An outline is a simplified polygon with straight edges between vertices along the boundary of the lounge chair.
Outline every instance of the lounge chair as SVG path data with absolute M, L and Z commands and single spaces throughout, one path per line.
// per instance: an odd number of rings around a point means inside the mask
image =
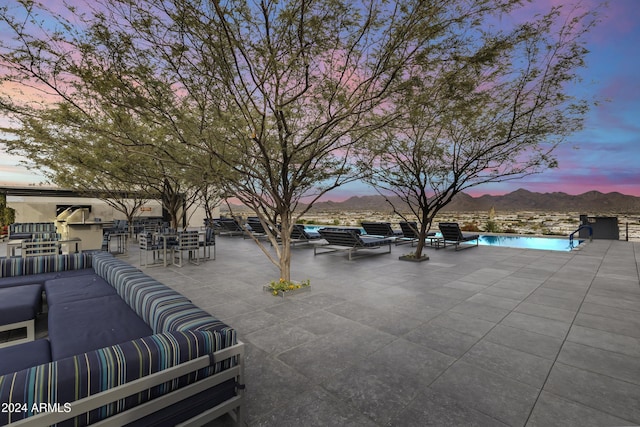
M 479 234 L 463 234 L 458 223 L 448 222 L 441 222 L 439 225 L 440 232 L 442 233 L 442 238 L 438 243 L 443 245 L 441 246 L 446 248 L 447 244 L 454 245 L 456 250 L 479 246 Z M 462 243 L 471 242 L 476 241 L 475 245 L 462 244 Z
M 402 236 L 396 240 L 396 245 L 411 243 L 412 247 L 418 240 L 419 236 L 418 226 L 417 222 L 413 221 L 410 222 L 404 221 L 399 223 L 402 231 Z M 436 233 L 434 232 L 427 232 L 425 237 L 430 239 L 434 237 Z
M 326 245 L 319 245 L 314 247 L 314 255 L 325 253 L 340 251 L 347 251 L 349 260 L 353 259 L 352 253 L 364 249 L 378 249 L 386 244 L 389 251 L 381 253 L 391 253 L 391 244 L 395 240 L 391 238 L 372 237 L 370 236 L 361 236 L 357 230 L 337 229 L 326 228 L 319 230 L 320 235 L 329 243 Z M 323 251 L 318 252 L 319 248 Z
M 242 236 L 245 238 L 249 238 L 253 237 L 258 239 L 263 238 L 267 238 L 270 234 L 273 235 L 270 229 L 266 229 L 257 217 L 248 217 L 246 224 L 246 233 Z
M 219 235 L 227 235 L 231 236 L 238 235 L 244 235 L 245 231 L 235 219 L 231 218 L 217 218 L 218 232 Z
M 302 224 L 294 224 L 291 234 L 291 245 L 294 246 L 297 244 L 310 244 L 318 241 L 322 239 L 322 235 L 317 231 L 307 231 Z
M 402 235 L 402 231 L 398 230 L 393 230 L 390 223 L 376 222 L 362 222 L 361 225 L 365 231 L 367 235 L 375 236 L 388 237 L 398 237 Z

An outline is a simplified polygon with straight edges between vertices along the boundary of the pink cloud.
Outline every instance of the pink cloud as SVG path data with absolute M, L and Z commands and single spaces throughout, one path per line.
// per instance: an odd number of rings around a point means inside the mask
M 616 36 L 622 34 L 628 34 L 638 29 L 640 21 L 640 9 L 636 0 L 617 0 L 609 3 L 603 13 L 602 29 L 596 34 L 607 35 L 605 34 Z

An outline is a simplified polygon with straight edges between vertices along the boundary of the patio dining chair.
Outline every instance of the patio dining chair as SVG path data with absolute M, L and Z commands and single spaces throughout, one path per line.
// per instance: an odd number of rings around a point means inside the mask
M 173 265 L 180 267 L 184 266 L 184 254 L 187 253 L 187 261 L 194 264 L 199 265 L 200 260 L 199 253 L 199 240 L 198 231 L 193 231 L 186 231 L 178 232 L 176 241 L 177 242 L 170 247 L 171 251 L 171 257 Z
M 199 247 L 203 249 L 203 255 L 202 259 L 207 260 L 211 259 L 215 260 L 216 254 L 216 246 L 215 233 L 213 227 L 205 227 L 204 240 L 199 240 Z M 211 255 L 212 249 L 213 247 L 213 258 Z
M 47 238 L 43 239 L 39 239 L 26 239 L 22 241 L 21 249 L 21 253 L 22 257 L 38 256 L 45 255 L 55 255 L 59 254 L 60 250 L 60 242 L 56 239 L 51 239 Z
M 151 233 L 141 233 L 138 237 L 138 241 L 140 253 L 140 265 L 146 267 L 162 265 L 158 262 L 161 260 L 160 253 L 161 248 L 159 244 L 155 243 L 153 237 Z M 153 258 L 152 264 L 149 264 L 149 254 L 151 254 Z M 143 261 L 143 253 L 144 255 L 144 264 Z

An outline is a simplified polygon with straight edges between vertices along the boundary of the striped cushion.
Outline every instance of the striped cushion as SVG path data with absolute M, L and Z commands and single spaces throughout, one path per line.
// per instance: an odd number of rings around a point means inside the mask
M 105 252 L 99 252 L 94 255 L 93 263 L 93 267 L 96 273 L 97 274 L 106 280 L 106 276 L 110 268 L 125 265 L 131 266 L 118 259 L 114 257 L 109 253 Z
M 0 412 L 0 426 L 33 415 L 30 409 L 35 405 L 42 403 L 62 405 L 100 392 L 213 352 L 227 346 L 218 333 L 211 332 L 184 331 L 153 335 L 16 372 L 0 377 L 0 402 L 26 404 L 27 411 L 10 413 L 6 411 Z M 90 424 L 216 373 L 231 366 L 232 362 L 228 360 L 182 377 L 175 381 L 167 382 L 143 392 L 127 397 L 57 425 L 58 426 L 84 426 Z
M 191 301 L 179 293 L 119 259 L 118 260 L 108 253 L 95 255 L 93 263 L 96 273 L 107 280 L 114 288 L 118 294 L 145 323 L 156 333 L 175 331 L 198 330 L 217 331 L 221 333 L 227 343 L 231 343 L 236 339 L 233 330 L 225 324 L 191 303 Z
M 184 296 L 163 284 L 148 276 L 143 273 L 129 272 L 120 274 L 118 282 L 112 284 L 120 296 L 139 316 L 143 317 L 146 311 L 145 308 L 149 298 L 157 297 L 160 298 L 172 297 L 176 299 L 186 299 Z
M 130 273 L 141 273 L 140 270 L 128 264 L 123 262 L 124 263 L 111 265 L 104 273 L 101 277 L 105 280 L 111 284 L 118 283 L 121 277 L 129 274 Z
M 31 233 L 52 232 L 56 232 L 56 225 L 52 222 L 43 222 L 41 223 L 16 223 L 10 224 L 9 229 L 10 234 L 17 233 Z
M 226 327 L 226 325 L 190 302 L 175 302 L 163 305 L 156 313 L 152 329 L 159 332 L 193 330 L 216 330 L 222 327 Z
M 99 254 L 94 260 L 94 268 L 97 274 L 106 279 L 115 289 L 118 294 L 155 333 L 159 333 L 171 331 L 200 330 L 223 330 L 229 327 L 194 305 L 186 297 L 126 263 L 109 255 Z M 230 335 L 229 340 L 236 339 Z
M 187 298 L 170 289 L 161 284 L 155 285 L 139 284 L 135 287 L 135 292 L 132 293 L 130 298 L 123 298 L 136 313 L 139 317 L 147 323 L 155 333 L 167 331 L 169 329 L 162 329 L 155 326 L 159 321 L 157 319 L 161 316 L 165 305 L 180 305 L 191 302 Z
M 172 331 L 171 326 L 171 320 L 182 313 L 183 310 L 187 310 L 193 307 L 193 303 L 185 298 L 182 300 L 173 299 L 167 300 L 160 300 L 155 304 L 153 312 L 153 317 L 151 317 L 151 312 L 148 320 L 150 328 L 156 333 L 168 332 Z
M 137 285 L 160 284 L 156 280 L 146 275 L 145 273 L 141 272 L 125 271 L 127 272 L 122 272 L 115 277 L 115 281 L 111 282 L 111 284 L 122 298 L 129 303 L 134 299 Z
M 79 254 L 71 254 L 55 255 L 39 256 L 23 258 L 0 258 L 0 277 L 10 277 L 26 275 L 82 269 L 92 267 L 92 253 L 81 253 Z
M 30 258 L 14 258 L 0 258 L 0 277 L 11 277 L 20 276 L 24 275 L 24 266 L 25 260 L 29 260 Z

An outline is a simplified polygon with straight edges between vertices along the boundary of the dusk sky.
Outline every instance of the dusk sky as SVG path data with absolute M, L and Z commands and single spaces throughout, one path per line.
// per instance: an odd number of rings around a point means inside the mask
M 480 186 L 468 192 L 475 196 L 486 194 L 503 194 L 522 188 L 537 192 L 552 192 L 559 191 L 571 194 L 579 194 L 592 190 L 611 192 L 640 196 L 640 77 L 640 0 L 611 0 L 607 8 L 602 10 L 602 22 L 588 34 L 588 45 L 587 68 L 582 71 L 583 81 L 579 89 L 581 93 L 601 100 L 600 104 L 592 108 L 587 117 L 584 130 L 571 136 L 567 142 L 556 151 L 560 167 L 534 176 L 505 183 Z M 20 159 L 9 155 L 0 147 L 0 185 L 22 185 L 37 184 L 43 178 L 17 165 Z M 362 184 L 351 184 L 328 194 L 327 199 L 341 200 L 353 195 L 375 194 L 374 190 Z M 543 5 L 567 3 L 561 0 L 533 0 L 535 11 L 541 11 Z M 585 0 L 582 5 L 594 7 L 600 2 L 594 0 Z

